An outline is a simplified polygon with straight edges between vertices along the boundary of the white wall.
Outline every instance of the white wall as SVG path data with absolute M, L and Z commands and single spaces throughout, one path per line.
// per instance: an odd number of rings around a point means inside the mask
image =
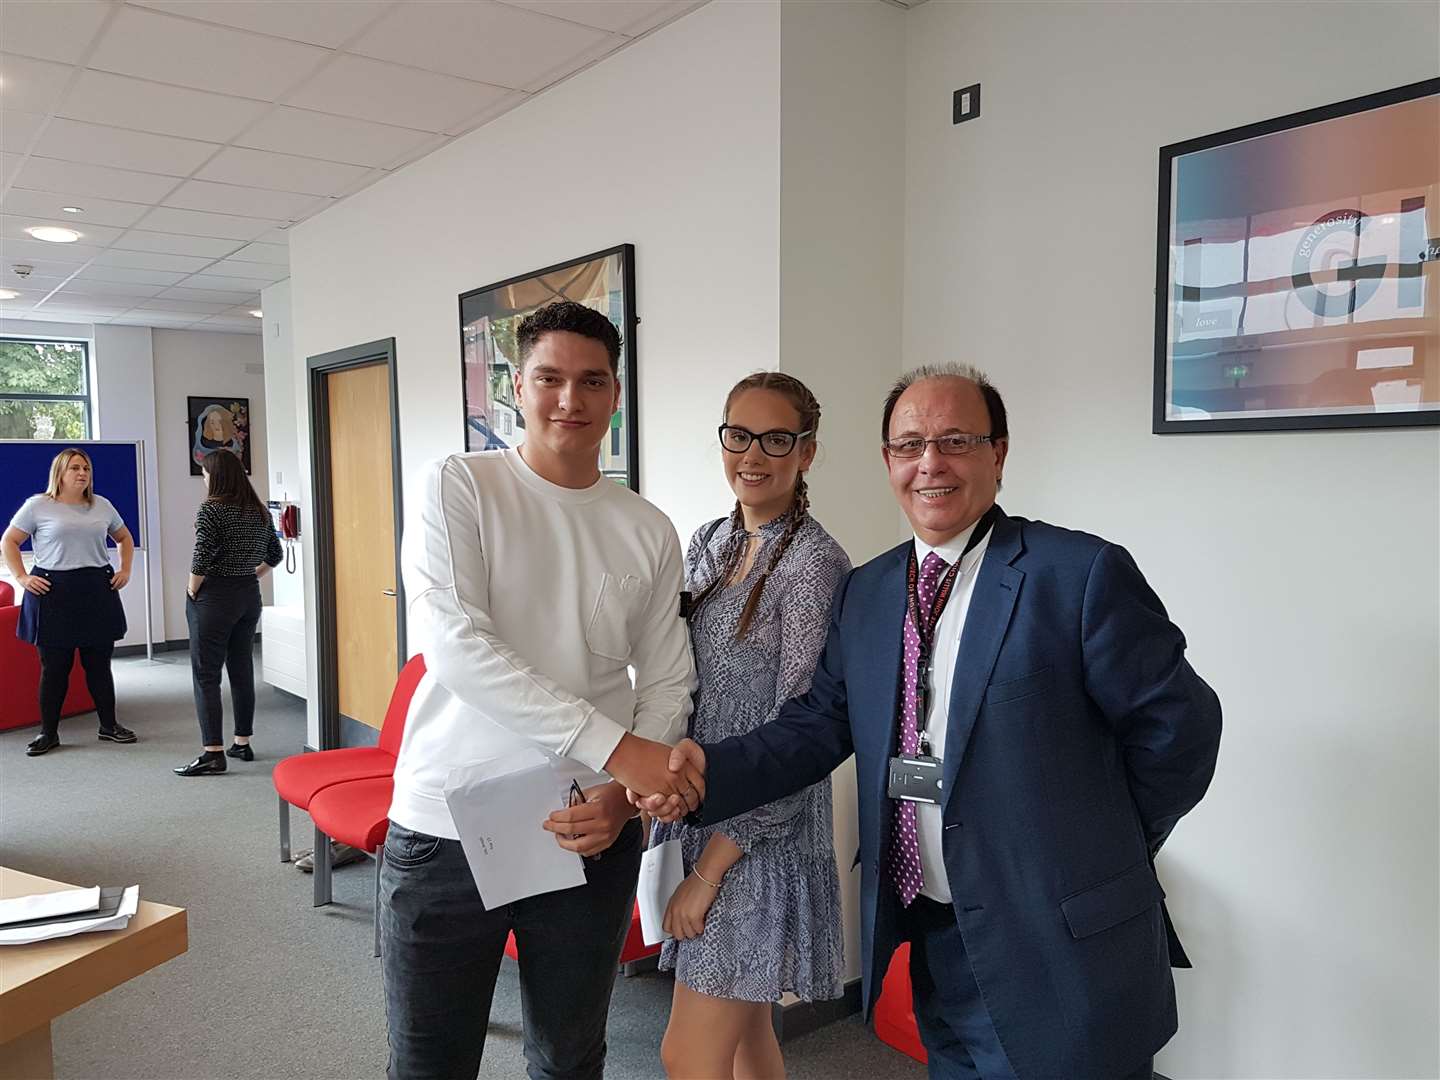
M 163 593 L 166 633 L 170 639 L 186 639 L 185 592 L 193 552 L 195 511 L 204 495 L 204 477 L 189 474 L 188 396 L 239 397 L 249 398 L 252 467 L 251 484 L 262 499 L 268 498 L 264 376 L 261 343 L 256 335 L 156 329 L 152 331 L 153 343 L 154 403 L 161 517 L 164 524 L 162 557 L 167 570 Z
M 1440 9 L 1434 4 L 1312 4 L 927 4 L 909 12 L 905 305 L 905 361 L 968 360 L 990 369 L 1012 409 L 1013 442 L 1002 500 L 1009 511 L 1094 531 L 1129 546 L 1190 640 L 1190 658 L 1221 695 L 1227 720 L 1218 773 L 1208 796 L 1168 843 L 1158 867 L 1196 969 L 1177 972 L 1182 1030 L 1156 1064 L 1170 1077 L 1416 1077 L 1440 1073 L 1437 911 L 1437 749 L 1440 564 L 1440 435 L 1431 430 L 1156 437 L 1150 434 L 1157 149 L 1160 145 L 1433 76 L 1440 65 Z M 951 91 L 981 81 L 982 118 L 952 127 Z
M 283 420 L 267 425 L 267 482 L 271 499 L 282 501 L 297 501 L 301 494 L 301 477 L 296 423 L 291 421 L 296 414 L 296 365 L 289 280 L 268 287 L 262 291 L 265 415 Z M 303 539 L 289 545 L 290 561 L 295 568 L 291 573 L 283 562 L 271 575 L 274 605 L 304 609 Z M 302 521 L 300 529 L 304 538 L 306 522 Z
M 463 448 L 457 295 L 473 288 L 623 242 L 636 244 L 642 492 L 673 517 L 682 538 L 730 505 L 712 442 L 724 393 L 744 373 L 778 364 L 779 7 L 768 2 L 711 4 L 291 231 L 290 239 L 298 444 L 305 515 L 310 518 L 308 410 L 304 358 L 389 336 L 395 336 L 403 468 Z M 310 644 L 310 739 L 318 740 L 313 631 Z M 314 582 L 306 580 L 307 624 L 314 626 Z

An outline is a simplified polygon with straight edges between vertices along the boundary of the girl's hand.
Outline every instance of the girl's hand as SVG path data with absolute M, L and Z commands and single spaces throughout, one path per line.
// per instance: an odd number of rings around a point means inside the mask
M 718 894 L 718 890 L 700 880 L 693 873 L 685 878 L 672 896 L 662 921 L 662 928 L 680 941 L 692 939 L 703 933 L 706 917 Z
M 51 589 L 51 583 L 48 579 L 32 574 L 26 574 L 19 579 L 20 585 L 28 592 L 37 596 L 43 596 Z
M 124 587 L 130 579 L 131 575 L 131 571 L 122 568 L 115 571 L 112 577 L 111 586 L 112 590 L 118 590 Z

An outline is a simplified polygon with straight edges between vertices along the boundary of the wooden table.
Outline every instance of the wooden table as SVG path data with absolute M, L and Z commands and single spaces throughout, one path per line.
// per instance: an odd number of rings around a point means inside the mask
M 54 1076 L 50 1024 L 59 1015 L 186 951 L 187 947 L 186 909 L 141 900 L 125 930 L 84 933 L 39 943 L 0 946 L 0 1080 L 49 1080 Z M 69 889 L 76 886 L 0 867 L 0 898 Z

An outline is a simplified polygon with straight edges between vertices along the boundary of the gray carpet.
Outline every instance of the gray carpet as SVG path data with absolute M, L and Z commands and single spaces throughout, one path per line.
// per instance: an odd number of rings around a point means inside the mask
M 61 747 L 36 760 L 23 755 L 35 728 L 0 734 L 0 864 L 76 884 L 140 884 L 142 897 L 188 908 L 189 952 L 67 1014 L 54 1024 L 56 1071 L 60 1078 L 343 1078 L 383 1076 L 386 1057 L 384 1015 L 378 963 L 371 955 L 372 864 L 365 862 L 335 872 L 335 904 L 318 910 L 311 906 L 311 877 L 278 862 L 276 798 L 268 776 L 275 760 L 303 749 L 304 703 L 261 684 L 253 763 L 232 762 L 225 777 L 180 779 L 169 772 L 199 752 L 186 653 L 164 653 L 153 664 L 139 657 L 115 662 L 120 721 L 140 734 L 140 743 L 124 747 L 96 741 L 93 713 L 61 722 Z M 882 1044 L 854 1016 L 785 1044 L 788 1074 L 796 1079 L 922 1077 L 923 1067 Z M 608 1076 L 620 1080 L 660 1077 L 658 1050 L 673 984 L 667 975 L 651 973 L 618 979 L 611 1013 Z M 507 961 L 497 986 L 482 1077 L 522 1077 L 516 968 Z M 296 850 L 309 847 L 310 824 L 303 812 L 291 811 Z

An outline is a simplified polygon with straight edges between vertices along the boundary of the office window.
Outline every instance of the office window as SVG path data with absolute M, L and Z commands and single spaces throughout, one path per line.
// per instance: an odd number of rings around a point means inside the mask
M 84 440 L 91 434 L 91 414 L 88 349 L 85 342 L 45 341 L 0 338 L 0 439 Z

